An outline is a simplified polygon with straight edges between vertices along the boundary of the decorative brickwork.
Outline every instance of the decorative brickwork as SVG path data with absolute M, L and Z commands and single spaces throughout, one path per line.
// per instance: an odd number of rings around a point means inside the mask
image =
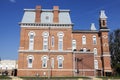
M 107 28 L 106 23 L 107 21 L 104 23 L 103 18 L 105 18 L 104 20 L 107 20 L 106 17 L 105 13 L 102 12 L 100 18 L 100 30 L 96 30 L 95 25 L 93 26 L 91 30 L 74 30 L 72 29 L 73 25 L 69 14 L 69 10 L 60 10 L 58 6 L 54 6 L 53 10 L 43 9 L 42 10 L 40 6 L 37 6 L 35 10 L 31 9 L 29 9 L 25 11 L 26 15 L 28 14 L 28 16 L 31 15 L 31 20 L 28 20 L 29 17 L 23 16 L 22 23 L 21 21 L 20 27 L 21 25 L 20 40 L 19 54 L 18 61 L 18 76 L 36 76 L 36 75 L 49 77 L 58 76 L 100 76 L 105 75 L 110 72 L 111 72 L 110 59 L 109 47 L 108 40 L 108 33 L 109 29 Z

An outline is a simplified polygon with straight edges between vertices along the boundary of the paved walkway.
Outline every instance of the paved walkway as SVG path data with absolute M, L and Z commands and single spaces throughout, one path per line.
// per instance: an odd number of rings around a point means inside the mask
M 9 76 L 13 79 L 11 80 L 24 80 L 16 76 Z

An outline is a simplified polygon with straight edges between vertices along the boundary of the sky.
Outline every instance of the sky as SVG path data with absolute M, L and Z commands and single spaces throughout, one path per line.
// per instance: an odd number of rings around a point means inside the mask
M 72 29 L 77 29 L 81 30 L 83 29 L 87 30 L 90 29 L 90 25 L 91 23 L 95 23 L 96 28 L 99 29 L 99 16 L 100 10 L 105 10 L 105 12 L 108 18 L 107 21 L 108 29 L 109 27 L 111 31 L 113 31 L 119 28 L 120 28 L 120 0 L 0 0 L 0 56 L 2 60 L 8 59 L 7 60 L 13 59 L 11 60 L 17 60 L 18 58 L 18 52 L 20 40 L 20 29 L 19 22 L 21 22 L 24 13 L 24 9 L 33 9 L 37 6 L 35 5 L 41 5 L 42 7 L 42 9 L 53 9 L 53 6 L 59 6 L 60 9 L 68 9 L 71 11 L 70 14 L 73 25 L 74 23 L 74 28 Z

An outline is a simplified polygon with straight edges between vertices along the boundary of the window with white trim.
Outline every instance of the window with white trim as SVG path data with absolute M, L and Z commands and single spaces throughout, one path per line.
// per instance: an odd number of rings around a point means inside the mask
M 97 48 L 94 48 L 93 53 L 94 51 L 94 55 L 97 55 Z
M 27 55 L 28 67 L 28 68 L 32 68 L 34 58 L 33 55 L 29 55 L 28 57 Z
M 42 68 L 47 68 L 47 66 L 48 56 L 43 56 L 41 60 L 42 60 Z
M 98 60 L 94 60 L 94 63 L 95 69 L 98 69 Z
M 85 48 L 83 48 L 83 52 L 86 52 L 88 50 Z
M 86 36 L 84 34 L 82 37 L 82 44 L 85 45 L 86 43 Z
M 64 36 L 63 32 L 59 32 L 58 35 L 58 50 L 61 50 L 59 51 L 63 50 L 63 36 Z
M 43 50 L 48 50 L 48 36 L 49 36 L 48 32 L 43 32 Z
M 76 49 L 76 40 L 72 40 L 72 50 Z
M 54 36 L 52 36 L 51 41 L 51 46 L 54 47 Z
M 58 64 L 58 68 L 63 68 L 63 63 L 64 57 L 62 56 L 57 56 Z
M 51 58 L 51 67 L 53 70 L 54 66 L 54 58 Z
M 34 48 L 34 40 L 35 32 L 31 31 L 30 31 L 28 35 L 29 35 L 29 50 L 33 50 Z
M 97 44 L 96 36 L 93 36 L 93 44 Z

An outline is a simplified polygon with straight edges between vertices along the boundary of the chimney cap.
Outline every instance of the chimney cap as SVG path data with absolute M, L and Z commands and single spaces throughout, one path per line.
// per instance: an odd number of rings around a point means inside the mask
M 54 11 L 55 10 L 59 10 L 59 6 L 53 6 Z
M 38 5 L 37 4 L 36 9 L 41 9 L 41 7 L 42 6 Z

